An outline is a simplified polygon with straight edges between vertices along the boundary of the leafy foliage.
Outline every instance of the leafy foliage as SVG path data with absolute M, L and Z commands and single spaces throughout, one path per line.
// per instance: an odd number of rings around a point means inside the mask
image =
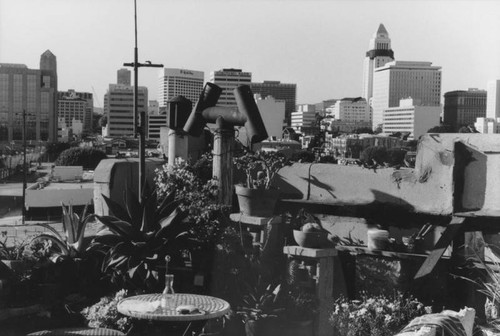
M 46 151 L 47 159 L 52 162 L 53 161 L 65 150 L 69 149 L 72 146 L 68 143 L 64 142 L 51 142 L 46 145 Z
M 161 169 L 157 169 L 155 180 L 160 200 L 175 190 L 175 200 L 179 202 L 179 208 L 187 213 L 187 222 L 194 224 L 189 228 L 194 237 L 202 241 L 209 241 L 217 234 L 220 226 L 219 215 L 224 211 L 225 207 L 218 202 L 218 185 L 216 180 L 212 179 L 212 158 L 210 154 L 204 154 L 197 162 L 183 161 L 179 160 L 172 166 L 164 165 Z
M 454 129 L 449 125 L 438 125 L 440 126 L 435 126 L 431 128 L 426 132 L 428 133 L 453 133 L 454 131 Z
M 95 169 L 100 162 L 102 160 L 107 158 L 107 156 L 102 150 L 90 147 L 75 147 L 64 150 L 55 161 L 55 165 L 64 166 L 82 166 L 87 169 Z
M 29 245 L 29 241 L 25 239 L 20 241 L 17 240 L 10 246 L 7 245 L 7 232 L 2 232 L 3 240 L 0 241 L 0 259 L 7 260 L 23 260 L 25 255 L 25 250 Z
M 361 300 L 348 300 L 344 297 L 337 299 L 334 303 L 333 311 L 330 316 L 330 321 L 339 335 L 354 336 L 388 336 L 396 334 L 399 330 L 410 322 L 414 318 L 430 312 L 422 303 L 410 296 L 406 297 L 401 293 L 394 294 L 392 297 L 380 296 L 368 296 L 366 293 L 362 295 Z
M 237 169 L 244 171 L 246 175 L 245 187 L 257 189 L 270 189 L 273 180 L 277 172 L 283 167 L 289 163 L 283 153 L 277 152 L 258 151 L 256 152 L 247 152 L 242 156 L 233 158 Z
M 289 291 L 285 297 L 285 314 L 288 320 L 293 321 L 302 321 L 314 319 L 317 313 L 319 306 L 319 302 L 317 297 L 315 293 L 306 291 L 302 288 L 300 289 L 293 289 Z
M 99 235 L 94 238 L 89 250 L 101 252 L 105 256 L 102 265 L 102 271 L 111 277 L 112 282 L 126 287 L 151 290 L 159 287 L 159 278 L 158 269 L 162 266 L 166 255 L 170 255 L 174 264 L 182 264 L 182 258 L 181 251 L 187 244 L 189 226 L 183 221 L 187 214 L 178 207 L 179 201 L 175 201 L 175 192 L 171 192 L 159 203 L 156 191 L 150 192 L 145 191 L 142 203 L 130 192 L 125 194 L 125 207 L 103 195 L 103 197 L 113 216 L 96 216 L 97 219 L 111 231 L 113 235 Z
M 117 309 L 118 302 L 127 297 L 127 291 L 122 289 L 113 295 L 102 297 L 99 302 L 82 310 L 81 313 L 88 322 L 88 325 L 93 328 L 106 328 L 118 330 L 125 332 L 129 331 L 131 327 L 131 319 L 119 313 Z
M 60 258 L 81 257 L 85 250 L 84 242 L 85 230 L 87 223 L 94 218 L 94 214 L 87 214 L 89 204 L 86 205 L 81 215 L 75 213 L 71 204 L 67 206 L 63 203 L 61 203 L 63 212 L 62 221 L 64 233 L 64 236 L 60 235 L 58 231 L 48 224 L 38 223 L 37 225 L 44 227 L 52 233 L 50 234 L 41 234 L 34 238 L 31 243 L 32 245 L 38 243 L 47 246 L 45 242 L 50 242 L 50 245 L 57 248 L 51 252 L 50 259 L 56 261 Z
M 386 148 L 381 146 L 369 146 L 362 151 L 360 155 L 360 161 L 364 164 L 370 166 L 383 166 L 388 160 L 388 156 Z
M 265 283 L 260 277 L 255 286 L 247 285 L 247 293 L 243 299 L 243 305 L 238 309 L 237 313 L 242 316 L 244 320 L 257 320 L 268 317 L 277 317 L 280 312 L 283 312 L 284 308 L 278 304 L 279 301 L 280 285 L 276 285 Z
M 392 148 L 388 150 L 387 151 L 387 163 L 391 166 L 400 166 L 405 164 L 404 161 L 407 151 L 402 148 Z

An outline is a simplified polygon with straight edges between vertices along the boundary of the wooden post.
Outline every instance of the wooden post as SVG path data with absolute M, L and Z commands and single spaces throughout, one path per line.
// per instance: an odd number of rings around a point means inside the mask
M 233 184 L 233 147 L 235 130 L 233 126 L 225 125 L 222 117 L 219 117 L 216 121 L 217 128 L 215 132 L 214 139 L 213 162 L 213 177 L 217 179 L 219 184 L 219 200 L 222 204 L 230 206 L 232 204 Z
M 333 336 L 333 329 L 329 323 L 329 312 L 328 308 L 333 300 L 334 272 L 334 259 L 337 255 L 337 251 L 335 248 L 323 249 L 317 249 L 294 246 L 285 246 L 283 250 L 284 253 L 295 258 L 304 259 L 315 260 L 317 265 L 316 282 L 316 292 L 319 302 L 319 311 L 318 316 L 315 322 L 315 331 L 314 335 L 319 336 Z

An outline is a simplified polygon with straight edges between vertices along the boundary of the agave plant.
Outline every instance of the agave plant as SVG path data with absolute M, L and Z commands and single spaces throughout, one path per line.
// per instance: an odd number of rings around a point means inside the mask
M 141 202 L 130 191 L 125 193 L 124 206 L 103 195 L 105 201 L 113 216 L 95 216 L 113 234 L 97 235 L 88 249 L 104 253 L 104 259 L 102 265 L 102 271 L 111 277 L 112 282 L 136 289 L 153 288 L 158 285 L 158 269 L 166 255 L 171 255 L 173 263 L 181 257 L 181 251 L 186 248 L 189 229 L 188 225 L 183 221 L 187 214 L 178 207 L 179 201 L 175 201 L 175 191 L 170 193 L 159 203 L 156 191 L 149 193 L 145 192 Z
M 49 241 L 52 246 L 50 259 L 55 262 L 62 258 L 75 257 L 79 257 L 84 253 L 85 249 L 84 239 L 85 231 L 88 222 L 94 218 L 94 214 L 87 214 L 89 204 L 86 205 L 81 215 L 75 213 L 71 204 L 67 206 L 63 203 L 61 203 L 63 212 L 62 221 L 64 235 L 62 235 L 50 225 L 42 223 L 36 224 L 45 228 L 51 232 L 38 235 L 31 241 L 30 245 L 33 245 L 39 242 Z

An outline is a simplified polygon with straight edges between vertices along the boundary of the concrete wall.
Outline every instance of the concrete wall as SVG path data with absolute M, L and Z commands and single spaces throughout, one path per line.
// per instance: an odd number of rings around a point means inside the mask
M 397 170 L 392 168 L 368 169 L 361 167 L 326 164 L 295 164 L 280 171 L 276 183 L 285 198 L 298 198 L 319 203 L 335 205 L 363 205 L 380 203 L 399 206 L 411 212 L 439 215 L 449 215 L 457 211 L 479 210 L 488 211 L 500 211 L 500 135 L 493 134 L 489 135 L 460 133 L 461 134 L 425 134 L 419 142 L 415 169 L 406 168 Z
M 94 174 L 94 213 L 98 215 L 109 215 L 109 210 L 102 196 L 104 194 L 120 204 L 124 205 L 124 194 L 129 190 L 137 196 L 138 192 L 138 179 L 139 159 L 109 159 L 107 160 L 102 160 L 96 168 Z M 147 183 L 152 190 L 155 186 L 154 179 L 155 173 L 155 169 L 160 168 L 166 162 L 160 159 L 148 158 L 146 161 L 146 172 L 145 172 Z

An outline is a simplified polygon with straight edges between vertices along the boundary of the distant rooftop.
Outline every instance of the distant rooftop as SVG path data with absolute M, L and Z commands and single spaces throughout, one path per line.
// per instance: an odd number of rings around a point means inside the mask
M 24 64 L 8 63 L 0 63 L 0 67 L 16 68 L 20 68 L 27 69 L 28 67 Z

